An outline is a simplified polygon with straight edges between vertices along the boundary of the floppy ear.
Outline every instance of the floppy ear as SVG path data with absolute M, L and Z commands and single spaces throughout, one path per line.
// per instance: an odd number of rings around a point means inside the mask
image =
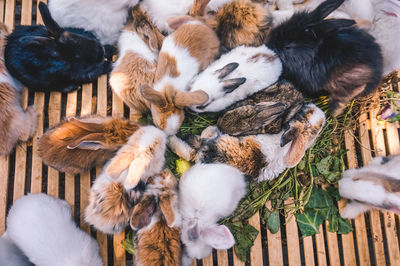
M 97 122 L 87 122 L 82 120 L 75 117 L 71 117 L 67 119 L 68 121 L 69 122 L 82 129 L 93 132 L 103 131 L 104 128 L 101 122 L 95 123 Z
M 159 203 L 160 209 L 164 217 L 166 222 L 169 227 L 172 227 L 176 225 L 176 218 L 177 218 L 175 214 L 177 209 L 177 196 L 175 193 L 169 192 L 164 192 L 160 194 Z
M 163 94 L 151 88 L 150 86 L 146 85 L 142 85 L 140 88 L 141 95 L 147 100 L 151 103 L 161 107 L 167 105 L 166 100 Z
M 320 21 L 322 20 L 339 7 L 339 6 L 343 4 L 344 0 L 328 0 L 324 1 L 315 9 L 309 14 L 309 18 L 314 22 Z
M 194 0 L 193 6 L 192 7 L 189 12 L 190 15 L 193 16 L 203 16 L 205 12 L 205 9 L 207 5 L 210 1 L 211 0 Z
M 195 19 L 195 18 L 191 16 L 185 15 L 181 15 L 183 16 L 178 16 L 170 18 L 167 21 L 168 26 L 172 29 L 175 30 L 179 28 L 182 25 L 190 21 L 196 20 Z
M 106 149 L 107 147 L 105 143 L 104 135 L 101 133 L 92 133 L 78 139 L 74 141 L 67 146 L 67 149 L 76 149 L 89 150 L 93 150 Z
M 219 74 L 218 79 L 222 79 L 224 78 L 236 69 L 239 65 L 238 63 L 234 62 L 233 62 L 226 65 L 222 68 L 215 71 L 216 74 Z
M 142 199 L 140 200 L 138 204 L 136 204 L 131 215 L 130 222 L 131 229 L 138 230 L 150 224 L 152 216 L 156 210 L 156 201 L 155 196 L 150 194 L 145 194 L 147 195 L 143 195 Z
M 148 45 L 153 52 L 157 52 L 160 50 L 162 43 L 162 38 L 160 42 L 159 37 L 159 36 L 156 31 L 158 31 L 157 29 L 153 29 L 148 25 L 146 25 L 146 26 L 142 28 L 142 27 L 137 28 L 137 32 Z
M 124 153 L 125 154 L 118 155 L 113 158 L 108 166 L 106 170 L 106 173 L 113 178 L 117 180 L 121 173 L 129 167 L 133 159 L 134 154 L 130 154 Z
M 179 91 L 175 96 L 174 101 L 175 106 L 179 108 L 182 108 L 193 105 L 200 105 L 206 103 L 209 98 L 208 94 L 205 92 L 201 90 L 196 90 L 198 91 L 188 92 L 183 92 Z
M 226 93 L 230 93 L 241 85 L 246 82 L 246 78 L 242 77 L 243 78 L 237 78 L 224 80 L 223 83 L 223 89 Z
M 213 225 L 200 232 L 200 236 L 205 243 L 216 249 L 228 249 L 232 247 L 235 243 L 234 237 L 233 236 L 228 228 L 224 225 Z
M 292 142 L 288 151 L 284 157 L 284 162 L 286 166 L 290 168 L 295 166 L 300 162 L 303 157 L 306 150 L 306 143 L 307 145 L 305 138 L 301 135 L 299 130 L 297 128 L 293 127 L 286 132 L 282 135 L 281 140 L 281 147 L 285 146 L 285 145 L 291 141 L 293 141 Z
M 25 36 L 20 39 L 20 42 L 27 46 L 42 46 L 51 41 L 50 40 L 50 39 L 46 37 L 34 36 Z
M 63 31 L 63 30 L 54 20 L 51 16 L 50 12 L 46 4 L 42 2 L 40 2 L 39 5 L 39 10 L 42 17 L 44 23 L 46 27 L 50 34 L 56 37 L 58 37 Z

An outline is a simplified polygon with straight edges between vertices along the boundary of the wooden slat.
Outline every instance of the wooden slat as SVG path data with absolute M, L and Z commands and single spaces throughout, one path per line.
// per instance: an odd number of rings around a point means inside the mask
M 32 23 L 32 5 L 33 1 L 31 0 L 22 0 L 21 17 L 21 25 L 31 25 Z
M 375 256 L 375 264 L 380 265 L 385 265 L 385 259 L 384 252 L 383 239 L 380 219 L 378 211 L 375 210 L 370 212 L 370 222 L 372 234 L 373 244 Z M 359 118 L 360 124 L 359 133 L 361 144 L 361 153 L 363 164 L 367 165 L 372 158 L 371 153 L 371 146 L 369 140 L 368 129 L 370 122 L 367 118 L 367 116 L 365 113 L 360 115 L 360 120 Z
M 203 259 L 202 262 L 203 266 L 213 266 L 213 254 L 209 254 L 211 255 L 209 256 L 208 257 Z
M 250 260 L 251 264 L 256 265 L 262 265 L 263 263 L 262 244 L 261 239 L 261 235 L 260 218 L 259 214 L 257 211 L 248 221 L 250 225 L 257 229 L 259 233 L 258 234 L 251 249 L 250 254 Z
M 14 23 L 15 7 L 15 0 L 6 0 L 5 11 L 5 17 L 4 22 L 8 28 L 10 32 L 11 32 L 14 27 Z
M 217 250 L 217 255 L 218 265 L 228 265 L 228 255 L 227 250 Z
M 0 156 L 0 167 L 1 171 L 0 180 L 0 234 L 3 234 L 5 230 L 6 210 L 7 204 L 8 188 L 8 184 L 9 160 L 9 156 Z
M 51 92 L 50 95 L 49 106 L 48 110 L 49 124 L 49 128 L 53 127 L 54 126 L 59 123 L 61 114 L 61 93 L 59 92 Z M 58 197 L 59 193 L 59 172 L 51 167 L 48 167 L 47 190 L 47 194 L 51 195 L 55 197 Z
M 319 229 L 319 233 L 315 235 L 316 247 L 318 266 L 323 266 L 327 265 L 327 257 L 324 240 L 323 229 L 322 225 L 320 225 Z
M 113 239 L 114 255 L 114 265 L 122 266 L 126 265 L 126 253 L 124 249 L 122 247 L 121 242 L 125 237 L 125 233 L 123 232 L 119 235 L 115 235 Z M 124 109 L 123 102 L 117 95 L 113 93 L 112 96 L 112 116 L 115 117 L 123 117 L 124 113 Z
M 286 229 L 287 249 L 288 259 L 289 265 L 301 265 L 300 248 L 299 243 L 298 228 L 296 220 L 294 216 L 290 216 L 290 214 L 288 214 L 285 219 L 286 223 Z M 293 203 L 293 200 L 288 200 L 284 203 L 288 205 Z
M 4 14 L 5 12 L 4 13 L 5 9 L 4 11 L 5 5 L 5 0 L 0 0 L 0 21 L 4 23 Z
M 279 229 L 277 233 L 273 234 L 267 229 L 267 233 L 268 253 L 269 261 L 270 265 L 277 265 L 275 266 L 283 265 L 283 256 L 282 252 L 281 235 L 281 230 Z M 271 209 L 271 204 L 269 200 L 266 205 L 268 209 Z
M 107 75 L 103 75 L 98 79 L 97 96 L 97 114 L 102 116 L 106 116 L 107 114 Z M 103 262 L 104 265 L 108 265 L 108 254 L 107 235 L 104 234 L 99 231 L 97 231 L 97 233 L 96 237 L 99 244 L 100 254 L 102 258 Z M 98 177 L 103 169 L 101 167 L 97 167 L 96 170 L 96 176 Z
M 245 262 L 241 261 L 237 256 L 235 252 L 233 252 L 233 265 L 236 266 L 245 266 Z
M 304 237 L 303 240 L 304 253 L 305 263 L 306 266 L 314 266 L 315 264 L 314 257 L 313 240 L 311 236 L 307 236 L 309 237 Z

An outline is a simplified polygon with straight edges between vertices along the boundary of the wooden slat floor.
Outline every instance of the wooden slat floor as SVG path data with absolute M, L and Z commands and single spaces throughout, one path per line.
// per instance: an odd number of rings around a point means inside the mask
M 107 84 L 107 76 L 102 76 L 96 83 L 84 85 L 80 91 L 64 94 L 56 92 L 47 94 L 43 93 L 30 94 L 25 90 L 22 99 L 24 107 L 34 103 L 39 113 L 38 130 L 31 143 L 20 143 L 9 157 L 0 157 L 0 235 L 5 231 L 5 218 L 8 210 L 12 203 L 24 194 L 43 192 L 67 200 L 73 208 L 76 222 L 86 231 L 98 240 L 104 265 L 132 265 L 132 257 L 123 250 L 121 244 L 124 234 L 112 237 L 96 232 L 82 221 L 82 213 L 87 204 L 89 188 L 101 168 L 84 175 L 70 175 L 58 172 L 42 164 L 36 152 L 38 138 L 47 129 L 65 117 L 77 115 L 96 114 L 129 117 L 129 111 L 118 97 L 112 94 Z M 240 261 L 231 250 L 214 252 L 210 257 L 193 263 L 195 265 L 255 265 L 308 265 L 400 265 L 400 221 L 399 216 L 391 213 L 374 211 L 353 220 L 354 232 L 346 235 L 338 235 L 327 230 L 327 224 L 321 225 L 319 234 L 312 237 L 301 238 L 295 219 L 281 218 L 281 228 L 277 234 L 271 234 L 260 221 L 259 214 L 254 215 L 248 222 L 261 231 L 250 253 L 250 264 L 246 264 Z M 348 132 L 346 136 L 347 160 L 350 169 L 368 163 L 373 156 L 400 153 L 399 124 L 378 124 L 375 118 L 378 106 L 374 106 L 369 113 L 365 113 L 359 118 L 360 128 L 357 132 Z M 26 0 L 0 0 L 0 17 L 10 29 L 19 24 L 41 23 L 40 18 L 36 16 L 38 1 Z M 339 202 L 339 208 L 343 208 L 346 202 Z M 354 135 L 358 136 L 359 142 L 355 140 Z M 396 90 L 400 87 L 397 83 Z

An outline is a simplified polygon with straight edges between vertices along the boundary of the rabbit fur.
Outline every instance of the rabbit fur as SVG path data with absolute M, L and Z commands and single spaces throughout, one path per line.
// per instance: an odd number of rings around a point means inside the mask
M 382 76 L 382 60 L 381 49 L 372 36 L 361 29 L 354 26 L 355 22 L 351 20 L 339 19 L 333 19 L 323 20 L 341 5 L 344 0 L 328 0 L 319 5 L 313 12 L 303 11 L 297 12 L 288 20 L 271 29 L 266 45 L 279 55 L 283 65 L 283 77 L 292 82 L 300 90 L 314 97 L 324 91 L 328 92 L 330 96 L 330 110 L 335 116 L 340 114 L 350 100 L 359 95 L 365 95 L 375 90 L 379 84 Z
M 131 216 L 130 225 L 134 230 L 138 230 L 135 237 L 136 255 L 136 265 L 181 265 L 181 254 L 180 231 L 179 227 L 181 222 L 180 215 L 178 209 L 178 203 L 177 180 L 167 168 L 164 171 L 149 178 L 145 191 L 140 201 L 134 208 Z
M 252 47 L 240 46 L 223 55 L 197 76 L 194 79 L 190 87 L 190 92 L 201 91 L 207 92 L 208 100 L 200 106 L 196 105 L 189 106 L 194 112 L 216 112 L 221 111 L 238 101 L 242 100 L 255 93 L 271 85 L 277 81 L 282 72 L 282 65 L 280 60 L 277 55 L 264 45 L 257 47 Z
M 256 93 L 244 100 L 238 102 L 227 109 L 219 118 L 217 122 L 218 128 L 224 133 L 235 136 L 263 134 L 278 134 L 283 128 L 300 110 L 304 104 L 304 99 L 301 93 L 295 89 L 293 84 L 284 80 L 282 80 L 269 87 Z
M 6 234 L 2 234 L 4 235 L 0 237 L 0 265 L 7 266 L 30 266 L 31 264 L 28 259 L 23 253 L 13 242 L 8 239 Z
M 49 0 L 49 9 L 56 22 L 60 24 L 63 27 L 71 27 L 82 28 L 89 32 L 93 32 L 103 45 L 112 45 L 116 43 L 128 17 L 128 9 L 138 4 L 139 0 L 57 0 Z
M 236 208 L 240 200 L 246 193 L 246 183 L 243 174 L 238 170 L 231 166 L 224 164 L 196 164 L 187 171 L 180 180 L 179 187 L 179 208 L 182 218 L 182 228 L 181 239 L 185 247 L 185 253 L 187 257 L 200 259 L 208 256 L 211 252 L 212 248 L 221 249 L 228 249 L 234 245 L 235 241 L 229 229 L 224 225 L 218 225 L 217 221 L 232 214 Z
M 288 127 L 276 134 L 263 134 L 240 137 L 236 137 L 222 134 L 216 126 L 210 126 L 203 131 L 200 137 L 196 136 L 191 139 L 186 143 L 176 138 L 170 138 L 169 145 L 174 152 L 180 156 L 195 154 L 194 158 L 184 158 L 187 160 L 195 159 L 196 163 L 225 163 L 234 166 L 253 180 L 261 181 L 270 180 L 276 177 L 287 168 L 291 168 L 298 164 L 303 157 L 306 150 L 314 143 L 325 123 L 325 113 L 313 104 L 307 104 L 302 109 L 289 123 Z M 193 152 L 192 148 L 197 152 Z
M 360 214 L 374 208 L 377 208 L 394 212 L 400 215 L 400 178 L 399 174 L 400 170 L 400 155 L 393 155 L 385 157 L 376 157 L 366 166 L 356 169 L 352 169 L 346 170 L 343 177 L 339 182 L 339 192 L 341 197 L 349 199 L 349 201 L 346 206 L 341 212 L 341 216 L 345 218 L 355 218 Z
M 145 113 L 150 110 L 150 103 L 141 96 L 139 87 L 143 84 L 153 85 L 158 56 L 164 37 L 152 23 L 146 13 L 142 11 L 139 5 L 131 9 L 131 15 L 129 20 L 121 34 L 118 41 L 119 51 L 119 57 L 115 64 L 109 80 L 110 85 L 115 93 L 122 98 L 125 103 L 129 106 L 134 113 L 133 116 L 139 118 Z
M 32 26 L 17 26 L 13 32 L 7 38 L 7 43 L 5 49 L 5 63 L 7 68 L 11 75 L 31 90 L 38 91 L 51 91 L 55 90 L 63 92 L 69 92 L 77 89 L 83 83 L 88 83 L 94 81 L 101 75 L 110 72 L 112 68 L 111 61 L 106 61 L 104 48 L 94 35 L 81 29 L 71 28 L 61 28 L 52 18 L 46 5 L 41 1 L 39 7 L 45 26 L 38 25 Z
M 183 108 L 187 106 L 194 105 L 203 104 L 208 98 L 207 94 L 203 91 L 187 92 L 190 81 L 193 77 L 208 66 L 219 54 L 219 41 L 214 31 L 203 23 L 188 16 L 174 18 L 170 22 L 178 27 L 177 30 L 165 38 L 160 52 L 153 87 L 152 89 L 148 84 L 141 86 L 141 93 L 143 97 L 151 103 L 151 111 L 154 124 L 168 135 L 174 135 L 178 130 L 184 118 Z
M 118 118 L 95 116 L 89 116 L 80 118 L 72 117 L 68 118 L 51 129 L 47 130 L 43 136 L 41 136 L 38 142 L 38 153 L 44 163 L 62 172 L 73 174 L 84 173 L 97 166 L 103 165 L 108 160 L 114 156 L 117 150 L 127 142 L 129 137 L 141 126 L 137 123 Z
M 165 159 L 164 155 L 166 146 L 166 136 L 162 131 L 152 126 L 147 126 L 139 129 L 130 137 L 128 141 L 106 165 L 101 174 L 94 183 L 90 191 L 89 204 L 85 211 L 85 221 L 92 225 L 99 230 L 109 234 L 113 234 L 120 233 L 129 223 L 130 216 L 132 212 L 132 208 L 140 197 L 143 189 L 143 184 L 146 184 L 148 178 L 161 172 Z
M 21 103 L 21 94 L 22 86 L 11 77 L 7 71 L 4 62 L 4 48 L 8 32 L 7 28 L 4 24 L 0 23 L 0 111 L 0 156 L 9 154 L 13 149 L 18 141 L 26 141 L 35 134 L 37 126 L 37 117 L 36 108 L 34 105 L 28 106 L 25 112 L 22 108 Z
M 68 266 L 72 265 L 99 266 L 103 265 L 102 261 L 99 255 L 99 248 L 97 242 L 86 233 L 79 229 L 72 219 L 72 215 L 71 208 L 67 202 L 44 194 L 29 194 L 18 199 L 11 208 L 7 217 L 7 237 L 17 245 L 26 255 L 33 264 L 40 266 Z

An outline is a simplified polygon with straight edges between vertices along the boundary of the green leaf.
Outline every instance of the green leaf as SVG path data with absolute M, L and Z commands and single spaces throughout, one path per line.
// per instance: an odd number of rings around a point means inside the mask
M 257 229 L 252 226 L 248 224 L 242 227 L 232 227 L 231 231 L 233 234 L 235 238 L 236 243 L 234 247 L 235 252 L 239 259 L 245 262 L 246 261 L 251 249 L 258 234 L 259 233 Z
M 296 219 L 301 232 L 303 237 L 310 236 L 311 236 L 319 232 L 319 227 L 322 223 L 324 219 L 321 216 L 319 212 L 311 209 L 307 209 L 309 210 L 305 210 L 302 214 L 295 214 Z
M 311 194 L 310 198 L 305 208 L 317 209 L 328 208 L 332 206 L 334 206 L 334 201 L 333 203 L 332 199 L 328 193 L 324 190 L 318 187 L 314 187 Z
M 271 233 L 273 234 L 277 233 L 280 227 L 280 225 L 279 214 L 277 210 L 274 210 L 269 216 L 267 220 L 267 226 Z
M 338 218 L 338 229 L 337 233 L 340 234 L 346 234 L 353 231 L 352 225 L 348 219 L 343 219 L 340 215 Z
M 333 198 L 336 200 L 334 201 L 339 201 L 340 199 L 340 195 L 338 189 L 338 188 L 331 186 L 327 187 L 326 186 L 326 190 L 329 195 Z
M 304 158 L 300 161 L 300 162 L 297 167 L 298 167 L 299 170 L 303 171 L 304 170 L 306 166 L 306 162 Z
M 337 232 L 339 227 L 339 222 L 338 213 L 336 209 L 336 212 L 331 212 L 331 216 L 330 214 L 328 221 L 329 219 L 329 223 L 328 230 L 331 232 Z
M 317 169 L 323 175 L 328 175 L 330 171 L 329 172 L 332 157 L 329 154 L 328 156 L 324 158 L 315 164 Z

